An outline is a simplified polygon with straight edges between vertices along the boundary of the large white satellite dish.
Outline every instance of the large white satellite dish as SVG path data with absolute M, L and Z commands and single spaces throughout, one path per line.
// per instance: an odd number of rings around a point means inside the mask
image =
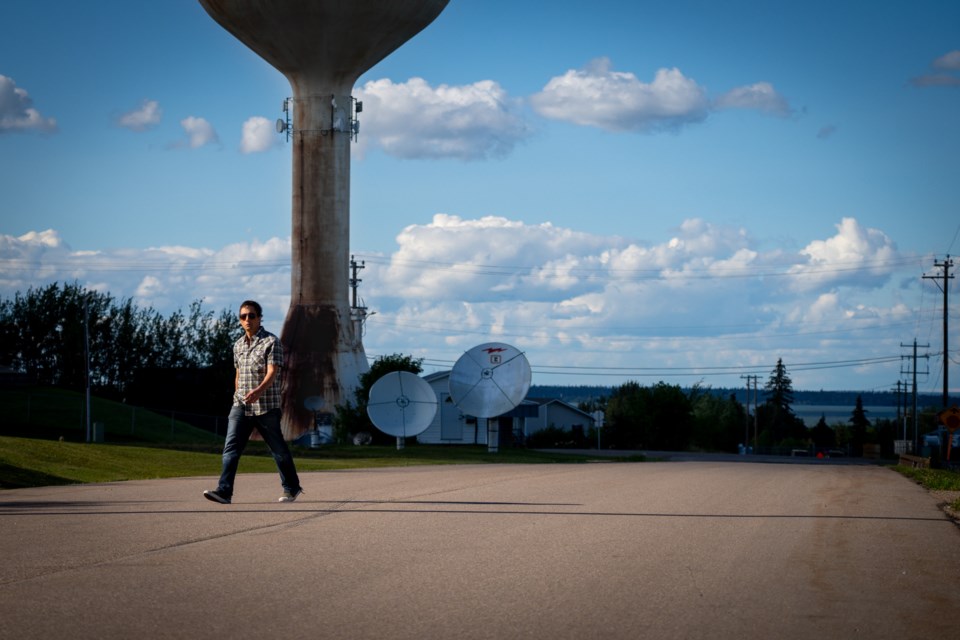
M 369 392 L 367 408 L 368 415 L 375 426 L 384 433 L 400 438 L 416 436 L 426 430 L 436 414 L 438 403 L 436 394 L 427 382 L 414 373 L 403 371 L 395 371 L 384 375 L 373 384 Z
M 496 417 L 513 409 L 525 398 L 531 383 L 531 368 L 524 354 L 511 345 L 493 342 L 479 345 L 471 349 L 458 359 L 451 372 L 449 383 L 450 394 L 457 407 L 465 414 L 480 418 Z

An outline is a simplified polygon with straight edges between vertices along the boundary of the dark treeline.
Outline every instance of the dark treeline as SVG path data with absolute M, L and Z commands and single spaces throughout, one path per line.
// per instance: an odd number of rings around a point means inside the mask
M 893 421 L 885 419 L 870 420 L 864 407 L 863 393 L 852 397 L 847 420 L 828 425 L 824 417 L 811 429 L 794 412 L 796 397 L 786 366 L 779 360 L 758 394 L 756 415 L 749 415 L 734 390 L 717 390 L 698 386 L 686 388 L 661 382 L 647 387 L 633 382 L 610 388 L 596 387 L 536 388 L 531 391 L 538 395 L 560 397 L 589 413 L 599 409 L 604 412 L 603 438 L 606 447 L 620 449 L 738 451 L 741 446 L 755 447 L 757 451 L 780 452 L 798 449 L 829 454 L 839 451 L 854 456 L 863 455 L 866 445 L 879 445 L 882 455 L 893 455 L 900 428 Z M 936 405 L 926 407 L 918 414 L 919 434 L 935 429 Z
M 890 391 L 822 390 L 794 390 L 794 405 L 850 406 L 851 410 L 855 406 L 858 395 L 865 406 L 897 406 L 898 397 L 895 389 Z M 532 385 L 529 395 L 536 397 L 546 397 L 562 399 L 574 405 L 604 397 L 609 397 L 615 387 L 611 386 L 577 385 Z M 694 387 L 681 387 L 686 394 L 696 389 L 722 398 L 728 398 L 732 395 L 742 403 L 746 403 L 746 388 L 721 387 L 704 388 Z M 918 393 L 918 405 L 922 407 L 942 405 L 942 394 Z M 906 392 L 902 390 L 899 402 L 903 404 Z M 752 404 L 753 393 L 751 390 L 749 400 Z
M 0 363 L 28 376 L 38 384 L 80 390 L 86 388 L 87 356 L 89 352 L 90 387 L 98 396 L 125 400 L 134 390 L 138 376 L 143 380 L 145 372 L 167 370 L 232 370 L 232 344 L 239 332 L 234 315 L 228 309 L 218 313 L 203 310 L 201 302 L 193 302 L 186 312 L 178 309 L 165 316 L 152 309 L 139 308 L 129 299 L 116 299 L 111 295 L 86 289 L 76 284 L 55 283 L 41 288 L 32 288 L 9 299 L 0 300 Z M 163 388 L 141 389 L 141 395 L 159 395 Z

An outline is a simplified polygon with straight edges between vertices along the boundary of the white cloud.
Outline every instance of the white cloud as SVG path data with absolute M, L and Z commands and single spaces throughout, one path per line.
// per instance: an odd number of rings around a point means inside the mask
M 792 110 L 787 100 L 774 89 L 773 85 L 767 82 L 760 82 L 752 85 L 734 88 L 720 96 L 716 101 L 716 109 L 753 109 L 773 115 L 786 116 L 791 114 Z
M 581 125 L 598 127 L 610 131 L 650 131 L 676 129 L 688 124 L 703 121 L 709 114 L 709 103 L 704 88 L 675 68 L 658 70 L 652 83 L 644 83 L 631 73 L 612 71 L 610 59 L 600 58 L 593 61 L 584 69 L 567 71 L 563 76 L 552 78 L 541 92 L 530 97 L 530 104 L 537 113 L 550 119 L 566 121 Z
M 279 144 L 280 139 L 276 132 L 274 123 L 263 117 L 259 116 L 255 116 L 248 119 L 243 123 L 240 149 L 242 153 L 246 154 L 263 152 L 275 147 Z
M 539 115 L 551 119 L 600 128 L 612 132 L 630 131 L 643 132 L 672 131 L 706 120 L 713 111 L 724 109 L 752 109 L 769 114 L 785 116 L 794 112 L 787 101 L 768 81 L 731 89 L 711 103 L 706 89 L 676 68 L 662 68 L 657 71 L 652 82 L 646 83 L 630 72 L 613 71 L 611 61 L 604 57 L 593 60 L 584 69 L 567 71 L 564 75 L 552 78 L 542 91 L 528 98 L 531 106 Z
M 911 84 L 918 87 L 947 86 L 960 86 L 960 77 L 946 74 L 927 74 L 911 79 Z
M 701 219 L 687 220 L 666 240 L 652 245 L 495 217 L 467 220 L 450 215 L 436 215 L 430 224 L 407 226 L 398 238 L 399 249 L 392 255 L 367 260 L 363 294 L 377 314 L 370 319 L 367 346 L 370 353 L 410 352 L 429 358 L 448 358 L 484 339 L 502 339 L 531 349 L 542 365 L 627 366 L 719 366 L 774 362 L 778 353 L 796 361 L 852 359 L 896 352 L 897 337 L 887 335 L 889 324 L 903 323 L 902 306 L 891 287 L 875 301 L 878 289 L 907 264 L 881 232 L 863 228 L 853 219 L 842 220 L 834 237 L 810 242 L 803 253 L 757 250 L 745 229 L 715 225 Z M 824 346 L 825 337 L 846 339 L 848 344 Z
M 881 230 L 863 227 L 856 219 L 848 217 L 836 225 L 837 233 L 828 239 L 811 241 L 800 253 L 807 260 L 790 268 L 790 273 L 795 277 L 793 281 L 794 288 L 800 290 L 855 284 L 862 287 L 878 287 L 886 283 L 892 275 L 891 265 L 896 263 L 900 258 L 895 244 Z
M 191 116 L 179 121 L 187 137 L 187 145 L 191 148 L 198 148 L 210 144 L 214 144 L 219 142 L 218 136 L 212 125 L 203 118 Z
M 943 86 L 960 86 L 960 54 L 960 50 L 953 50 L 934 60 L 930 65 L 936 72 L 912 78 L 910 82 L 915 86 L 920 87 Z
M 817 134 L 817 139 L 827 139 L 831 137 L 836 134 L 838 127 L 829 124 L 822 127 Z
M 933 68 L 954 71 L 960 71 L 960 50 L 953 50 L 936 59 L 932 64 Z
M 25 292 L 32 286 L 41 286 L 54 282 L 75 282 L 87 288 L 110 293 L 116 298 L 132 297 L 139 306 L 156 308 L 165 314 L 176 308 L 186 308 L 193 300 L 203 300 L 206 308 L 218 310 L 231 307 L 244 298 L 257 297 L 271 311 L 270 317 L 280 325 L 289 303 L 289 266 L 291 253 L 289 239 L 275 239 L 229 245 L 218 250 L 180 246 L 165 246 L 142 249 L 118 249 L 95 251 L 74 251 L 53 229 L 19 236 L 0 235 L 0 296 L 11 297 L 18 291 Z
M 33 103 L 26 90 L 17 87 L 14 80 L 4 75 L 0 75 L 0 134 L 13 131 L 31 131 L 51 132 L 57 130 L 57 124 L 55 119 L 42 116 L 38 110 L 33 107 Z
M 396 237 L 400 248 L 393 256 L 392 265 L 381 274 L 383 288 L 410 297 L 448 297 L 457 294 L 460 287 L 469 286 L 472 299 L 503 299 L 505 295 L 541 297 L 544 293 L 542 289 L 565 289 L 577 283 L 562 272 L 580 261 L 575 256 L 584 252 L 599 251 L 617 241 L 557 227 L 549 223 L 530 225 L 500 217 L 492 216 L 468 221 L 454 215 L 436 214 L 429 225 L 409 225 Z M 423 269 L 422 264 L 431 262 L 447 265 L 434 269 Z
M 386 79 L 367 82 L 355 95 L 363 104 L 358 153 L 363 153 L 368 147 L 377 147 L 390 155 L 402 158 L 454 158 L 472 160 L 505 156 L 520 142 L 530 135 L 530 129 L 520 115 L 520 103 L 508 97 L 500 85 L 492 81 L 483 81 L 461 86 L 440 85 L 434 88 L 421 78 L 414 78 L 398 84 Z
M 498 83 L 488 80 L 457 86 L 441 85 L 434 87 L 421 78 L 413 78 L 403 83 L 395 83 L 388 79 L 370 81 L 353 92 L 364 107 L 358 117 L 361 123 L 356 154 L 362 157 L 368 150 L 378 148 L 390 155 L 401 158 L 454 158 L 470 160 L 504 157 L 533 133 L 533 128 L 523 115 L 523 101 L 510 97 Z M 543 90 L 526 99 L 533 112 L 544 118 L 599 128 L 613 132 L 633 131 L 638 132 L 675 131 L 687 125 L 702 122 L 716 109 L 752 109 L 775 115 L 788 115 L 793 112 L 788 102 L 767 82 L 736 88 L 711 103 L 705 88 L 676 68 L 660 68 L 650 83 L 642 82 L 634 73 L 614 71 L 608 58 L 597 58 L 581 70 L 569 70 L 563 75 L 550 79 Z M 260 144 L 265 145 L 271 126 L 264 121 L 257 123 Z M 243 150 L 259 151 L 265 147 L 246 142 L 249 133 L 245 124 Z
M 117 119 L 118 126 L 135 131 L 144 131 L 156 126 L 161 122 L 162 116 L 162 111 L 157 100 L 144 100 L 139 107 L 122 114 Z
M 789 363 L 846 360 L 898 354 L 902 327 L 913 324 L 896 276 L 917 278 L 918 260 L 905 258 L 882 231 L 865 227 L 852 217 L 841 220 L 832 236 L 809 241 L 800 253 L 758 248 L 746 230 L 691 218 L 654 243 L 493 216 L 476 219 L 437 213 L 428 224 L 406 226 L 398 235 L 396 251 L 390 255 L 357 254 L 365 262 L 360 293 L 372 312 L 364 339 L 368 354 L 404 353 L 450 363 L 471 346 L 494 338 L 519 345 L 536 366 L 647 367 L 724 367 L 772 363 L 781 355 Z M 198 299 L 215 311 L 234 307 L 238 301 L 252 296 L 264 303 L 270 326 L 279 331 L 290 300 L 290 239 L 238 243 L 215 249 L 178 246 L 74 252 L 53 229 L 14 237 L 0 235 L 0 296 L 52 282 L 75 282 L 167 313 Z M 823 372 L 810 379 L 815 388 L 864 388 L 840 369 L 832 386 Z M 802 375 L 793 376 L 800 389 L 807 383 Z M 595 384 L 615 383 L 610 379 L 594 380 Z M 541 383 L 576 383 L 549 379 Z

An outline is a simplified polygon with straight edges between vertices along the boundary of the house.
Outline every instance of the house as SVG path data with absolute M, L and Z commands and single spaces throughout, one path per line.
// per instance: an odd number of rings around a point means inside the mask
M 486 445 L 492 442 L 499 446 L 510 446 L 514 443 L 522 443 L 535 432 L 550 426 L 568 430 L 578 426 L 583 428 L 584 433 L 594 426 L 594 417 L 561 400 L 555 399 L 525 399 L 514 409 L 500 416 L 486 420 L 463 414 L 453 401 L 449 391 L 450 370 L 425 375 L 423 379 L 432 387 L 438 398 L 438 409 L 431 424 L 417 438 L 418 442 L 426 444 L 472 444 Z M 493 433 L 498 434 L 499 443 L 491 437 Z
M 566 431 L 580 431 L 581 435 L 586 435 L 595 425 L 595 417 L 591 414 L 583 411 L 571 404 L 559 399 L 545 398 L 528 398 L 527 400 L 537 404 L 538 408 L 537 417 L 525 421 L 525 435 L 528 437 L 538 431 L 551 427 Z

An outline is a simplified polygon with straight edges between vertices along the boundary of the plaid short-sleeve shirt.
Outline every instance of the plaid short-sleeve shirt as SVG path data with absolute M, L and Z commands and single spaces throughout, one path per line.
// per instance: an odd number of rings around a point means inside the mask
M 278 337 L 268 332 L 261 326 L 253 338 L 248 341 L 246 334 L 242 336 L 234 343 L 234 361 L 237 372 L 237 388 L 234 397 L 234 405 L 244 407 L 244 414 L 250 416 L 261 415 L 272 409 L 281 408 L 282 369 L 283 365 L 283 347 Z M 257 402 L 243 406 L 242 400 L 248 392 L 258 386 L 266 375 L 269 363 L 279 368 L 277 374 L 269 388 L 264 391 Z

